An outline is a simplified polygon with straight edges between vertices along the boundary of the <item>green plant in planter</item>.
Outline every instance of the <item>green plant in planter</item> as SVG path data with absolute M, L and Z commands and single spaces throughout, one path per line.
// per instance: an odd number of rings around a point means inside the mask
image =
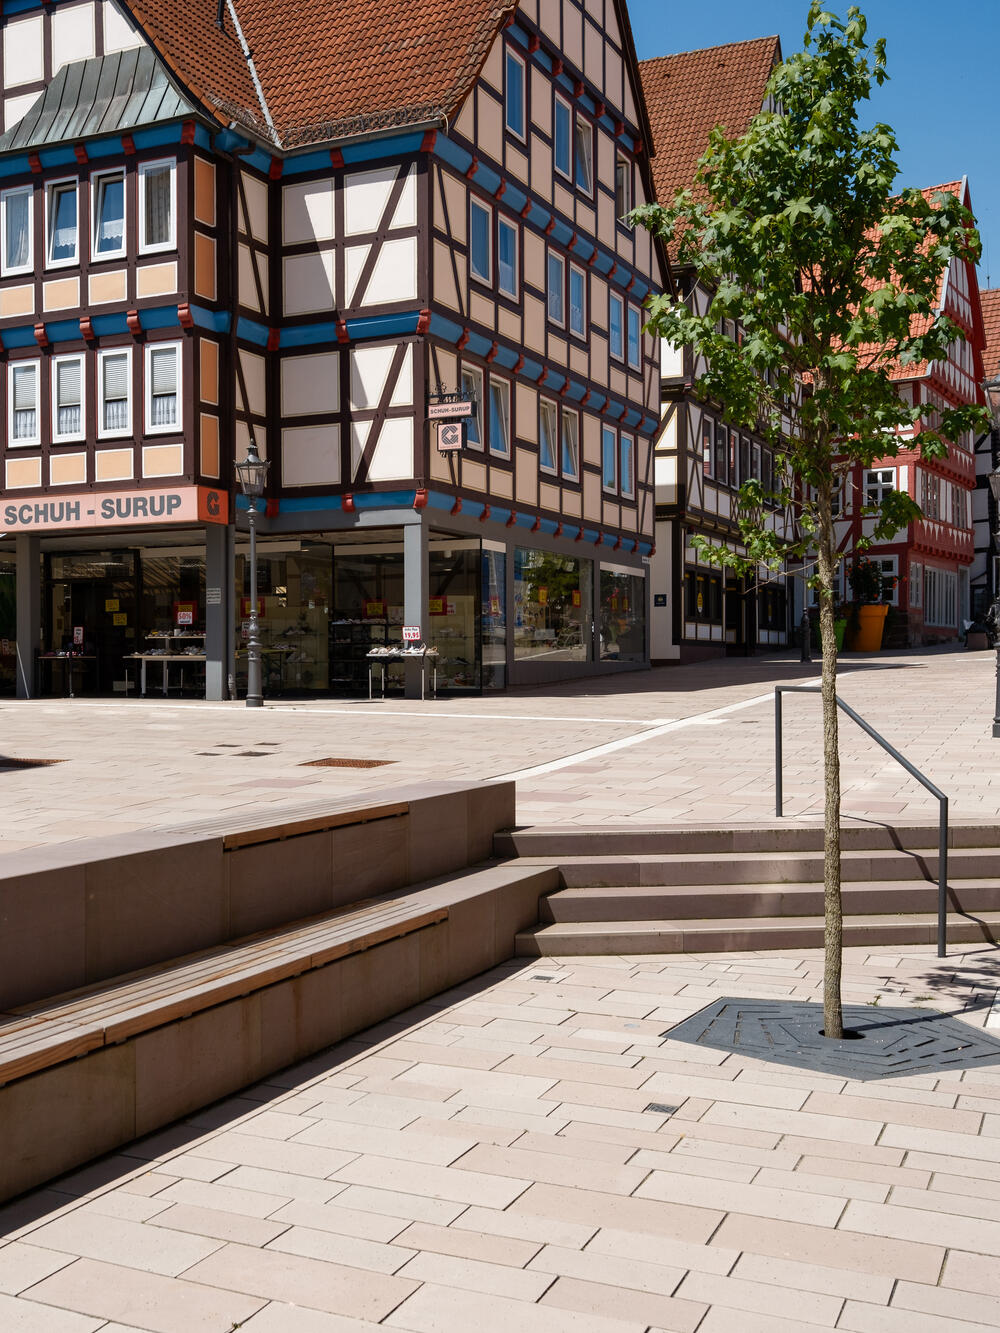
M 881 603 L 883 599 L 884 579 L 880 567 L 863 555 L 856 556 L 847 569 L 847 576 L 855 602 L 864 604 Z

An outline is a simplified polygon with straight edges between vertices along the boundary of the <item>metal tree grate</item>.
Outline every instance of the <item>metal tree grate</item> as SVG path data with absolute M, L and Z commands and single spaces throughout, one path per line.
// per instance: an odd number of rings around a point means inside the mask
M 315 766 L 358 769 L 368 769 L 391 764 L 397 761 L 385 760 L 329 757 L 311 761 L 305 761 L 299 766 Z

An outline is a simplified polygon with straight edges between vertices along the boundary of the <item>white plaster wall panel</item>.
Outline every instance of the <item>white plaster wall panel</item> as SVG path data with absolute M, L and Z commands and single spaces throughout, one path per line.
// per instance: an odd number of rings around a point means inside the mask
M 407 172 L 402 191 L 392 218 L 389 224 L 390 229 L 397 229 L 413 227 L 417 225 L 417 205 L 416 168 L 411 166 Z
M 596 143 L 597 175 L 599 181 L 613 191 L 615 186 L 616 146 L 614 140 L 599 126 L 595 134 Z
M 246 205 L 245 229 L 254 239 L 267 244 L 269 234 L 268 219 L 268 186 L 263 180 L 247 172 L 242 172 L 242 179 Z
M 559 512 L 561 506 L 560 487 L 540 481 L 539 486 L 539 506 L 545 509 Z
M 666 520 L 656 522 L 655 554 L 651 558 L 651 588 L 653 592 L 666 592 L 668 597 L 668 607 L 651 607 L 651 657 L 655 660 L 673 659 L 679 656 L 679 647 L 672 643 L 672 530 L 672 524 Z
M 183 471 L 183 444 L 173 444 L 170 445 L 144 446 L 142 452 L 142 473 L 144 477 L 151 478 L 168 477 L 181 475 Z
M 4 101 L 4 128 L 8 129 L 20 121 L 41 95 L 38 91 L 32 93 L 9 98 Z
M 545 308 L 543 302 L 525 293 L 522 303 L 524 312 L 524 319 L 523 340 L 526 347 L 540 354 L 545 355 Z
M 538 465 L 537 456 L 534 452 L 523 449 L 516 449 L 515 473 L 516 485 L 515 496 L 517 503 L 532 506 L 538 504 Z
M 623 63 L 616 53 L 609 47 L 607 54 L 605 81 L 603 90 L 605 99 L 609 107 L 619 111 L 623 110 L 624 97 L 623 92 L 625 75 Z M 613 22 L 612 8 L 609 4 L 608 9 L 609 20 Z
M 619 505 L 609 501 L 604 501 L 603 506 L 602 521 L 605 526 L 613 528 L 617 528 L 621 526 L 621 514 Z
M 283 262 L 284 280 L 285 315 L 295 315 L 336 309 L 334 255 L 330 250 L 316 254 L 286 256 Z
M 608 344 L 606 338 L 602 335 L 591 332 L 590 343 L 591 378 L 598 384 L 606 383 L 606 379 L 608 372 Z
M 470 141 L 475 141 L 475 129 L 474 98 L 470 95 L 465 101 L 454 123 L 454 128 L 458 134 Z
M 644 402 L 645 398 L 643 382 L 641 378 L 631 374 L 628 378 L 628 395 L 631 400 L 635 402 Z
M 531 124 L 546 135 L 551 135 L 552 125 L 552 102 L 551 79 L 536 65 L 532 64 L 530 68 L 531 76 Z
M 250 435 L 250 427 L 246 422 L 236 421 L 234 429 L 235 462 L 241 462 L 247 457 Z M 255 441 L 259 456 L 265 459 L 269 457 L 268 437 L 266 432 L 259 424 L 255 424 L 253 428 Z
M 596 472 L 584 472 L 583 481 L 583 514 L 586 519 L 595 522 L 601 522 L 602 504 L 601 484 L 600 477 Z
M 612 365 L 608 381 L 611 391 L 621 397 L 626 397 L 628 389 L 628 379 L 626 373 L 617 369 Z
M 619 257 L 627 263 L 632 263 L 634 255 L 634 241 L 631 233 L 626 233 L 615 228 L 613 243 Z M 610 198 L 604 196 L 600 201 L 602 205 L 607 203 L 613 226 L 614 208 Z
M 473 490 L 483 494 L 487 491 L 487 469 L 485 465 L 474 461 L 468 457 L 461 457 L 461 484 L 464 489 Z
M 517 439 L 537 443 L 537 394 L 534 389 L 523 383 L 516 382 L 516 411 L 515 418 Z
M 87 467 L 88 457 L 86 453 L 51 455 L 49 459 L 49 481 L 51 486 L 85 484 L 87 480 Z
M 659 433 L 656 444 L 657 454 L 669 450 L 676 456 L 677 444 L 677 418 L 676 413 L 672 413 L 664 422 Z
M 408 480 L 414 476 L 414 425 L 412 417 L 387 419 L 383 424 L 368 472 L 368 480 L 375 481 Z
M 482 88 L 477 89 L 478 110 L 478 136 L 477 147 L 496 162 L 502 162 L 503 130 L 501 116 L 501 108 L 499 102 Z
M 597 12 L 595 16 L 602 27 L 608 40 L 621 50 L 622 44 L 621 32 L 614 6 L 609 0 L 604 5 L 603 22 Z M 600 0 L 595 0 L 595 4 L 600 8 Z
M 373 422 L 369 420 L 358 421 L 352 419 L 351 426 L 351 480 L 357 480 L 359 465 L 370 434 Z
M 431 377 L 434 383 L 442 383 L 448 385 L 458 384 L 458 357 L 453 353 L 441 348 L 435 348 L 433 356 L 433 369 Z
M 669 455 L 657 455 L 655 459 L 654 473 L 655 495 L 657 503 L 669 504 L 675 502 L 677 498 L 677 460 L 675 456 Z
M 590 308 L 589 312 L 591 325 L 595 324 L 607 329 L 608 317 L 608 286 L 605 280 L 592 270 L 589 291 Z
M 356 303 L 357 285 L 371 250 L 371 245 L 367 243 L 345 247 L 345 305 L 348 309 L 353 308 Z
M 570 368 L 574 373 L 584 377 L 589 377 L 589 356 L 587 352 L 573 344 L 570 348 L 570 356 L 569 360 Z
M 530 152 L 531 164 L 531 173 L 530 182 L 532 188 L 544 201 L 552 202 L 554 184 L 553 180 L 551 150 L 537 135 L 532 135 Z
M 575 194 L 564 186 L 558 179 L 554 179 L 553 185 L 552 198 L 555 208 L 567 218 L 574 218 L 576 199 Z
M 247 409 L 253 416 L 266 416 L 266 361 L 263 356 L 241 349 L 239 353 L 248 397 Z
M 352 173 L 344 178 L 345 234 L 352 235 L 371 233 L 379 229 L 397 173 L 396 167 L 391 165 L 364 172 Z
M 563 367 L 566 363 L 567 357 L 567 345 L 565 340 L 550 334 L 548 342 L 548 359 Z
M 467 232 L 467 215 L 468 209 L 467 190 L 464 184 L 447 172 L 442 172 L 441 177 L 446 210 L 440 209 L 436 219 L 443 228 L 448 231 L 453 241 L 462 245 L 466 244 Z
M 335 424 L 321 426 L 284 428 L 281 435 L 282 484 L 289 487 L 328 485 L 340 485 L 341 479 L 340 426 Z
M 452 265 L 451 249 L 444 243 L 436 239 L 433 246 L 434 254 L 434 300 L 461 314 L 465 311 L 456 282 L 455 270 Z M 463 272 L 459 280 L 464 290 L 464 260 L 461 268 Z
M 525 229 L 522 234 L 523 269 L 524 281 L 539 290 L 544 291 L 546 286 L 546 249 L 544 239 L 534 232 Z
M 513 500 L 513 473 L 506 469 L 498 467 L 490 467 L 490 473 L 489 488 L 492 495 L 499 499 Z
M 639 119 L 636 108 L 635 99 L 632 90 L 630 81 L 626 80 L 624 85 L 623 102 L 623 109 L 628 120 L 634 125 L 638 125 Z
M 339 411 L 340 399 L 339 352 L 325 352 L 316 354 L 283 357 L 281 363 L 281 413 L 283 417 L 331 413 Z
M 673 347 L 664 339 L 660 339 L 660 373 L 665 378 L 683 377 L 683 347 Z
M 112 0 L 104 0 L 104 46 L 107 53 L 139 47 L 144 44 L 143 38 L 129 19 Z
M 615 209 L 614 200 L 612 196 L 600 193 L 597 200 L 598 235 L 602 244 L 617 251 L 622 257 L 623 240 L 625 250 L 631 252 L 631 240 L 627 237 L 623 238 L 616 227 Z
M 454 455 L 444 454 L 432 447 L 430 451 L 430 476 L 432 480 L 455 484 L 457 480 L 451 460 Z
M 396 344 L 384 343 L 355 348 L 351 350 L 350 407 L 352 411 L 377 408 L 383 393 L 396 349 Z M 413 403 L 413 368 L 412 345 L 408 345 L 390 399 L 390 406 L 405 406 Z
M 601 420 L 592 413 L 584 413 L 582 425 L 583 459 L 584 463 L 599 466 L 601 461 Z
M 561 44 L 562 36 L 561 32 L 562 0 L 538 0 L 538 26 L 552 41 L 558 51 Z
M 587 78 L 598 88 L 603 87 L 604 77 L 604 42 L 600 26 L 585 21 L 584 26 L 584 71 Z M 609 51 L 609 59 L 614 57 Z
M 504 44 L 502 34 L 492 45 L 484 63 L 481 73 L 481 78 L 499 93 L 503 92 L 503 52 Z
M 538 5 L 537 0 L 524 0 L 519 6 L 519 11 L 532 22 L 537 24 L 538 20 Z
M 578 490 L 573 490 L 567 487 L 562 489 L 561 498 L 562 512 L 567 516 L 578 520 L 582 519 L 582 492 Z
M 570 0 L 564 0 L 563 7 L 563 49 L 567 60 L 573 64 L 577 70 L 583 68 L 583 15 Z
M 95 15 L 93 3 L 69 8 L 61 5 L 53 10 L 51 16 L 52 68 L 54 74 L 66 63 L 92 57 L 95 53 Z
M 476 322 L 492 330 L 495 328 L 496 307 L 493 301 L 473 291 L 470 295 L 470 318 Z
M 332 240 L 335 235 L 334 202 L 334 184 L 331 178 L 287 185 L 282 190 L 283 239 L 286 246 L 306 242 Z
M 384 304 L 417 300 L 417 236 L 384 241 L 379 248 L 377 261 L 363 298 L 364 304 Z
M 40 81 L 44 76 L 43 45 L 43 20 L 40 14 L 25 18 L 20 18 L 9 21 L 4 29 L 4 87 L 15 87 L 30 82 Z
M 596 214 L 592 205 L 587 203 L 582 196 L 577 198 L 575 211 L 577 228 L 587 234 L 594 234 L 596 226 Z
M 253 264 L 250 247 L 241 243 L 238 247 L 238 265 L 239 301 L 243 306 L 256 311 L 260 311 L 260 304 L 258 296 L 257 286 L 254 276 Z
M 649 273 L 654 284 L 658 281 L 657 267 L 652 262 L 652 238 L 650 234 L 645 228 L 637 227 L 634 233 L 636 252 L 636 265 L 643 273 Z
M 516 344 L 520 343 L 522 339 L 522 328 L 521 319 L 519 315 L 500 306 L 497 316 L 497 330 L 502 336 L 511 340 Z
M 513 143 L 508 142 L 506 149 L 506 164 L 508 172 L 523 183 L 528 184 L 530 179 L 528 158 L 526 154 L 514 147 Z

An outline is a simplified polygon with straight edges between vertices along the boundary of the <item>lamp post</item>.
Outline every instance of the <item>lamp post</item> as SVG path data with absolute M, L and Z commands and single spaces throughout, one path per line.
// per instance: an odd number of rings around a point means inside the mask
M 995 707 L 992 734 L 994 738 L 1000 738 L 1000 579 L 998 575 L 998 556 L 995 548 L 993 560 L 993 597 L 992 616 L 995 639 L 994 644 L 997 654 L 997 677 Z M 993 432 L 1000 431 L 1000 373 L 985 382 L 982 386 L 990 416 Z M 1000 465 L 991 471 L 988 478 L 990 490 L 993 499 L 995 527 L 994 535 L 996 544 L 1000 545 Z
M 254 439 L 251 434 L 247 455 L 244 461 L 234 464 L 243 495 L 247 498 L 250 541 L 250 599 L 248 649 L 248 675 L 246 707 L 262 707 L 261 643 L 259 634 L 256 555 L 256 502 L 263 494 L 270 462 L 259 457 Z

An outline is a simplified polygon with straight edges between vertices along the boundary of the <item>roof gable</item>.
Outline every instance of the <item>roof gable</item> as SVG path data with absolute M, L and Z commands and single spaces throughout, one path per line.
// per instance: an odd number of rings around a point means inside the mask
M 985 336 L 984 367 L 986 376 L 991 378 L 1000 373 L 1000 287 L 979 292 L 980 296 Z

